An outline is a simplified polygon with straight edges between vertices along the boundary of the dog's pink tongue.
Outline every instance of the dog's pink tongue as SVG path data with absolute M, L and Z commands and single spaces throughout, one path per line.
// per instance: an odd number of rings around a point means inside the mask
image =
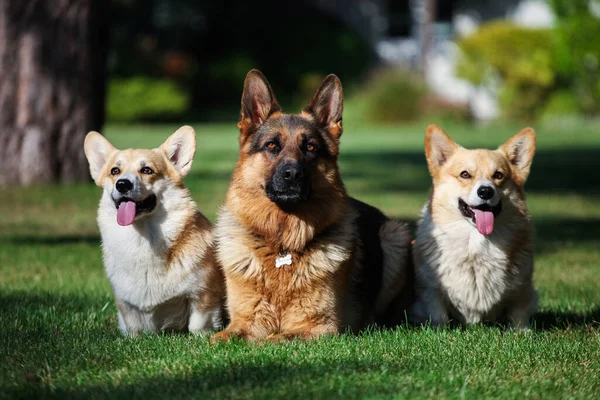
M 488 235 L 492 233 L 494 228 L 494 214 L 489 211 L 484 211 L 476 209 L 473 209 L 475 215 L 476 223 L 476 227 L 479 232 L 484 235 Z
M 126 226 L 131 225 L 134 221 L 136 213 L 136 203 L 131 201 L 123 201 L 119 206 L 117 214 L 117 223 L 122 226 Z

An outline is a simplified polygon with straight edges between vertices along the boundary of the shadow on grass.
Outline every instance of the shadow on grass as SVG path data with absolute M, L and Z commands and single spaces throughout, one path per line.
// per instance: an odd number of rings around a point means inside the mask
M 95 295 L 70 293 L 66 294 L 59 294 L 41 291 L 34 292 L 18 291 L 12 291 L 9 293 L 0 293 L 0 315 L 7 320 L 15 319 L 20 315 L 28 315 L 32 313 L 43 313 L 51 309 L 57 312 L 71 313 L 92 312 L 98 312 L 105 306 L 107 301 L 112 301 L 112 292 L 109 297 L 105 296 Z
M 578 313 L 555 311 L 549 311 L 539 312 L 534 315 L 532 327 L 536 330 L 549 330 L 575 328 L 588 327 L 592 327 L 596 328 L 600 327 L 600 307 L 597 307 L 588 312 L 582 313 Z
M 263 396 L 309 398 L 340 397 L 339 378 L 350 378 L 342 390 L 351 397 L 376 394 L 383 397 L 394 395 L 379 382 L 351 379 L 361 374 L 382 374 L 381 364 L 376 361 L 365 362 L 343 356 L 339 358 L 334 354 L 329 357 L 294 364 L 285 353 L 274 353 L 268 348 L 263 358 L 260 351 L 247 356 L 245 346 L 252 354 L 254 347 L 241 343 L 214 346 L 205 353 L 201 351 L 197 355 L 205 360 L 188 364 L 189 372 L 183 377 L 163 376 L 139 379 L 145 372 L 133 373 L 135 381 L 127 380 L 117 386 L 111 383 L 112 371 L 122 371 L 134 368 L 143 368 L 138 350 L 132 350 L 137 344 L 127 344 L 121 349 L 125 354 L 104 353 L 107 347 L 111 348 L 120 337 L 116 331 L 114 318 L 101 317 L 90 327 L 74 326 L 69 315 L 82 314 L 76 321 L 88 321 L 86 314 L 98 313 L 106 299 L 101 295 L 14 292 L 0 295 L 0 320 L 17 322 L 0 330 L 0 341 L 10 346 L 5 367 L 18 380 L 2 393 L 9 398 L 97 398 L 104 397 L 119 398 L 164 397 L 221 398 L 236 397 L 265 398 Z M 549 311 L 536 314 L 533 329 L 540 330 L 597 328 L 600 323 L 600 306 L 588 312 L 576 313 Z M 80 383 L 74 387 L 50 388 L 47 381 L 39 375 L 40 366 L 50 363 L 54 373 L 75 368 L 86 372 L 90 367 L 90 358 L 102 369 L 107 368 L 106 375 L 100 374 L 102 383 Z M 385 375 L 400 377 L 419 367 L 406 362 L 385 363 Z M 66 319 L 69 326 L 62 332 L 60 321 Z M 230 351 L 222 346 L 233 346 L 241 352 Z M 64 359 L 65 355 L 60 352 L 73 353 L 71 358 Z M 218 356 L 213 365 L 209 360 Z M 11 328 L 21 323 L 22 328 Z M 155 362 L 154 356 L 150 348 L 149 353 Z M 307 351 L 299 347 L 298 352 Z
M 600 307 L 597 307 L 588 312 L 577 313 L 573 312 L 551 311 L 537 312 L 533 317 L 531 321 L 531 330 L 536 331 L 567 330 L 572 329 L 595 329 L 600 328 Z M 494 328 L 498 328 L 502 330 L 512 330 L 514 325 L 504 316 L 498 321 L 487 321 L 481 322 L 482 326 Z M 445 327 L 452 330 L 466 331 L 470 327 L 452 318 Z M 409 323 L 406 327 L 414 328 L 415 326 Z
M 342 175 L 343 179 L 360 179 L 365 186 L 365 190 L 372 192 L 409 191 L 427 192 L 432 182 L 427 169 L 424 152 L 380 151 L 378 152 L 351 152 L 343 153 L 340 158 Z M 562 150 L 555 149 L 547 150 L 539 150 L 535 155 L 530 176 L 526 185 L 526 191 L 530 193 L 557 193 L 566 192 L 582 194 L 600 193 L 600 185 L 594 183 L 589 177 L 589 173 L 600 166 L 600 149 L 581 148 Z
M 67 235 L 47 236 L 43 235 L 37 236 L 32 235 L 20 236 L 14 236 L 4 239 L 0 239 L 0 241 L 7 241 L 13 244 L 20 245 L 48 245 L 52 246 L 57 245 L 66 245 L 83 243 L 84 244 L 100 244 L 100 235 L 96 234 L 92 234 L 90 235 Z
M 124 371 L 134 368 L 143 368 L 137 347 L 148 345 L 147 355 L 152 361 L 161 356 L 152 354 L 152 348 L 161 346 L 148 344 L 148 338 L 142 338 L 140 344 L 133 341 L 121 342 L 121 337 L 116 330 L 115 318 L 93 317 L 94 325 L 89 325 L 90 318 L 101 310 L 105 301 L 102 297 L 79 294 L 60 295 L 48 293 L 15 292 L 7 294 L 0 293 L 0 321 L 15 321 L 0 331 L 0 341 L 9 347 L 4 368 L 15 380 L 9 388 L 3 388 L 2 398 L 142 398 L 178 398 L 182 397 L 203 398 L 214 397 L 219 398 L 252 396 L 257 398 L 266 393 L 284 393 L 289 396 L 289 381 L 302 382 L 304 390 L 319 397 L 336 395 L 334 389 L 321 385 L 311 388 L 311 383 L 323 380 L 324 374 L 349 375 L 364 372 L 378 372 L 380 367 L 378 363 L 363 363 L 351 360 L 343 364 L 326 360 L 314 366 L 293 365 L 283 353 L 281 357 L 255 355 L 250 359 L 244 356 L 246 346 L 252 352 L 254 347 L 241 343 L 215 346 L 205 354 L 197 356 L 211 359 L 211 352 L 220 356 L 214 364 L 209 361 L 200 365 L 190 364 L 191 371 L 184 377 L 168 377 L 140 378 L 138 373 L 129 372 L 138 379 L 128 381 L 115 387 L 111 384 L 86 383 L 70 388 L 54 388 L 49 385 L 50 370 L 56 375 L 61 369 L 86 371 L 91 368 L 105 370 L 109 377 L 114 370 Z M 221 346 L 242 347 L 240 356 L 228 358 L 229 351 Z M 123 346 L 124 355 L 105 352 L 107 347 Z M 297 395 L 301 398 L 308 393 L 304 392 Z M 79 326 L 84 321 L 89 327 Z M 397 370 L 401 372 L 404 367 L 399 365 Z M 91 367 L 90 362 L 98 364 Z M 112 314 L 115 310 L 105 311 Z
M 122 384 L 118 386 L 108 385 L 98 385 L 81 388 L 61 389 L 50 391 L 38 385 L 31 385 L 19 391 L 15 390 L 12 394 L 11 398 L 32 398 L 41 396 L 55 398 L 98 398 L 102 397 L 130 399 L 135 398 L 262 398 L 339 398 L 342 393 L 340 385 L 333 385 L 334 381 L 367 373 L 381 374 L 381 365 L 375 362 L 369 363 L 347 360 L 343 364 L 330 361 L 313 366 L 285 365 L 267 357 L 266 360 L 252 362 L 232 360 L 225 365 L 208 366 L 185 377 L 176 377 L 164 376 L 157 378 L 141 379 L 134 383 Z M 384 387 L 380 382 L 366 382 L 361 379 L 345 383 L 343 391 L 355 397 L 359 395 L 376 395 L 385 397 L 397 395 L 396 390 Z M 386 374 L 406 375 L 409 367 L 401 364 L 386 367 Z
M 600 218 L 580 219 L 582 218 L 541 218 L 535 220 L 536 242 L 536 253 L 550 253 L 559 250 L 566 243 L 574 243 L 580 246 L 595 247 L 600 247 Z

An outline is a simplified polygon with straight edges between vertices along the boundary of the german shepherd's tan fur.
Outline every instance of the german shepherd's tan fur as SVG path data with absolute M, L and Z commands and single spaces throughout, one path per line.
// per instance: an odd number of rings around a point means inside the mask
M 337 333 L 347 327 L 357 330 L 370 323 L 379 322 L 403 289 L 408 259 L 409 237 L 405 225 L 388 219 L 378 210 L 347 196 L 337 165 L 340 136 L 342 132 L 342 88 L 338 78 L 331 74 L 326 78 L 309 105 L 301 114 L 289 115 L 282 112 L 268 83 L 260 71 L 249 71 L 244 87 L 240 120 L 240 155 L 223 207 L 219 213 L 216 231 L 219 258 L 225 274 L 227 290 L 227 304 L 231 322 L 228 328 L 215 336 L 215 341 L 237 336 L 249 340 L 265 339 L 278 340 L 297 337 L 310 338 Z M 276 261 L 281 254 L 291 255 L 291 264 L 276 268 Z

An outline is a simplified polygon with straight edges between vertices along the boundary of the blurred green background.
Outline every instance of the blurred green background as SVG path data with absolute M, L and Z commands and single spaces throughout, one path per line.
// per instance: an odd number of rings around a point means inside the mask
M 474 87 L 492 87 L 498 99 L 501 117 L 531 121 L 543 119 L 597 117 L 600 110 L 600 20 L 589 0 L 550 0 L 544 3 L 553 15 L 551 23 L 542 25 L 535 22 L 535 8 L 523 14 L 534 22 L 517 22 L 515 9 L 528 2 L 510 1 L 362 1 L 302 2 L 261 0 L 257 1 L 113 0 L 111 43 L 108 61 L 109 82 L 107 112 L 108 122 L 205 121 L 229 121 L 237 119 L 242 82 L 249 69 L 259 68 L 270 81 L 280 102 L 296 111 L 307 102 L 323 77 L 329 73 L 337 73 L 344 85 L 347 102 L 358 103 L 351 115 L 373 123 L 407 121 L 433 116 L 470 121 L 473 117 L 468 101 L 449 99 L 428 87 L 427 60 L 443 52 L 442 45 L 446 42 L 457 43 L 460 53 L 448 61 L 458 77 Z M 458 17 L 471 15 L 478 26 L 465 34 L 459 31 Z M 418 15 L 421 6 L 431 8 L 431 19 L 422 21 Z M 359 11 L 370 6 L 376 11 Z M 386 47 L 394 54 L 386 57 Z M 403 52 L 403 46 L 412 50 Z

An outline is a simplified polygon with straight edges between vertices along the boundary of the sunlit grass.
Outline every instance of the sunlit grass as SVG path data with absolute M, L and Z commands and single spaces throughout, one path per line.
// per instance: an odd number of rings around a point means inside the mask
M 538 151 L 527 187 L 529 207 L 538 228 L 535 282 L 542 299 L 533 332 L 521 333 L 483 326 L 435 331 L 421 327 L 367 332 L 357 337 L 348 335 L 306 343 L 256 347 L 238 343 L 210 347 L 206 339 L 181 335 L 145 336 L 134 339 L 121 338 L 116 327 L 116 312 L 110 286 L 104 275 L 95 218 L 101 190 L 92 184 L 1 189 L 0 216 L 0 397 L 75 397 L 246 398 L 291 398 L 358 397 L 381 398 L 432 397 L 495 397 L 594 398 L 600 395 L 600 289 L 600 187 L 592 176 L 600 164 L 600 130 L 596 126 L 538 127 Z M 431 185 L 422 150 L 425 123 L 385 127 L 366 126 L 348 121 L 342 140 L 341 171 L 349 193 L 383 209 L 387 214 L 415 222 Z M 196 125 L 198 148 L 193 168 L 186 181 L 200 209 L 212 220 L 224 196 L 237 156 L 237 133 L 235 125 Z M 473 127 L 450 123 L 441 126 L 463 146 L 496 148 L 522 127 L 513 124 Z M 174 126 L 109 126 L 105 133 L 117 147 L 156 147 L 178 127 Z

